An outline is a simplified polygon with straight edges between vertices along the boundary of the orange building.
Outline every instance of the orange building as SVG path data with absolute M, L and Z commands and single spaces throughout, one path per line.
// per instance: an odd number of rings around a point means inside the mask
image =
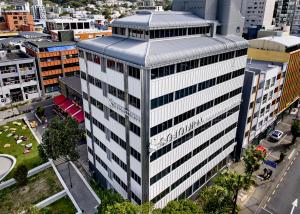
M 250 59 L 275 62 L 288 63 L 287 70 L 285 76 L 285 81 L 282 94 L 280 98 L 280 104 L 278 112 L 279 113 L 283 112 L 300 98 L 300 37 L 292 36 L 277 36 L 273 37 L 265 37 L 249 41 L 250 47 L 248 51 L 248 56 Z
M 36 62 L 39 74 L 40 84 L 43 94 L 54 92 L 59 90 L 59 78 L 67 76 L 73 76 L 80 71 L 78 54 L 78 50 L 76 48 L 76 43 L 68 41 L 66 42 L 52 42 L 42 41 L 40 42 L 29 42 L 25 43 L 26 51 L 28 54 L 36 58 Z
M 74 39 L 77 40 L 82 40 L 91 39 L 99 37 L 108 36 L 112 36 L 112 31 L 110 27 L 109 28 L 108 30 L 88 29 L 79 29 L 73 30 Z M 56 40 L 57 41 L 59 40 L 59 36 L 58 35 L 60 30 L 51 30 L 50 32 L 52 40 Z
M 29 12 L 20 10 L 11 10 L 7 11 L 3 11 L 2 14 L 3 20 L 0 24 L 0 30 L 3 31 L 34 31 L 34 23 L 32 15 Z

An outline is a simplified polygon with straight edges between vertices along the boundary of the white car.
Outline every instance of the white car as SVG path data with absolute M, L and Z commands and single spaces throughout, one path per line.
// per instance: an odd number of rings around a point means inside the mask
M 274 130 L 269 136 L 270 138 L 277 141 L 281 139 L 283 135 L 283 132 L 279 130 Z

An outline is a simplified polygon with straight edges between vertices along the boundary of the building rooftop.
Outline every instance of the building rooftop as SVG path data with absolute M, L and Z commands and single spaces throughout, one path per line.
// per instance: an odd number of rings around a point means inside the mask
M 201 18 L 189 12 L 169 11 L 137 11 L 135 15 L 130 16 L 119 19 L 113 21 L 111 25 L 115 27 L 125 27 L 143 29 L 153 29 L 178 27 L 183 26 L 181 27 L 203 26 L 207 26 L 214 21 L 209 21 Z
M 80 77 L 76 76 L 73 76 L 69 77 L 63 77 L 58 80 L 60 81 L 66 85 L 70 88 L 74 90 L 80 94 L 82 94 L 81 84 Z
M 171 63 L 184 61 L 194 59 L 205 56 L 224 52 L 236 49 L 237 45 L 241 48 L 248 48 L 248 42 L 242 38 L 234 35 L 208 37 L 198 36 L 174 37 L 167 39 L 157 39 L 146 41 L 137 40 L 133 39 L 114 36 L 110 37 L 105 37 L 82 41 L 78 43 L 78 47 L 126 61 L 144 67 L 157 67 L 170 64 Z
M 39 32 L 34 32 L 26 31 L 22 31 L 24 32 L 20 32 L 19 35 L 19 36 L 27 39 L 30 38 L 35 38 L 46 37 L 50 37 L 50 35 L 48 34 L 43 33 Z
M 28 42 L 28 44 L 32 45 L 38 48 L 46 48 L 50 47 L 65 46 L 69 46 L 74 45 L 77 43 L 72 41 L 59 42 L 43 41 L 30 41 L 32 42 Z
M 49 19 L 45 21 L 48 22 L 59 23 L 72 22 L 87 22 L 94 21 L 93 19 L 83 18 L 84 19 L 73 18 L 69 17 L 71 18 L 65 18 Z
M 250 47 L 253 48 L 268 50 L 273 51 L 278 51 L 285 52 L 288 50 L 294 50 L 298 49 L 298 46 L 300 46 L 300 37 L 288 35 L 286 36 L 274 36 L 264 37 L 252 40 L 249 41 Z
M 12 61 L 18 60 L 27 59 L 33 58 L 23 52 L 20 51 L 16 52 L 6 53 L 5 55 L 5 51 L 0 51 L 0 63 Z
M 262 72 L 264 73 L 270 70 L 274 69 L 274 67 L 281 68 L 283 65 L 283 63 L 274 62 L 268 61 L 261 61 L 248 59 L 247 61 L 246 70 L 248 71 L 252 71 L 258 73 Z

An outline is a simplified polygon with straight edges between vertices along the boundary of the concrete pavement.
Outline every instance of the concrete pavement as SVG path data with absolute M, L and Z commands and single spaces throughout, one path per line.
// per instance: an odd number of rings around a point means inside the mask
M 68 165 L 67 161 L 56 166 L 60 174 L 65 182 L 76 202 L 77 202 L 83 213 L 93 214 L 95 213 L 97 209 L 96 209 L 99 204 L 99 202 L 95 197 L 87 186 L 82 177 L 80 177 L 78 173 L 73 166 L 73 165 L 70 164 L 70 171 L 72 186 L 71 188 L 71 185 L 69 177 Z
M 291 213 L 292 204 L 296 199 L 300 200 L 300 157 L 299 155 L 292 159 L 291 164 L 288 169 L 280 180 L 275 189 L 272 193 L 267 202 L 259 212 L 259 214 L 263 214 L 267 213 L 272 214 L 285 214 Z M 293 214 L 300 214 L 300 203 L 297 208 L 295 206 Z

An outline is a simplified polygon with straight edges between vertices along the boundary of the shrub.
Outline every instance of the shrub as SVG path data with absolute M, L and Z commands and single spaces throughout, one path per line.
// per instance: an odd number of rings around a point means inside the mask
M 27 177 L 28 173 L 28 169 L 26 165 L 19 165 L 16 169 L 15 173 L 14 171 L 14 176 L 13 176 L 16 181 L 18 185 L 23 186 L 25 186 L 26 185 L 28 180 Z

